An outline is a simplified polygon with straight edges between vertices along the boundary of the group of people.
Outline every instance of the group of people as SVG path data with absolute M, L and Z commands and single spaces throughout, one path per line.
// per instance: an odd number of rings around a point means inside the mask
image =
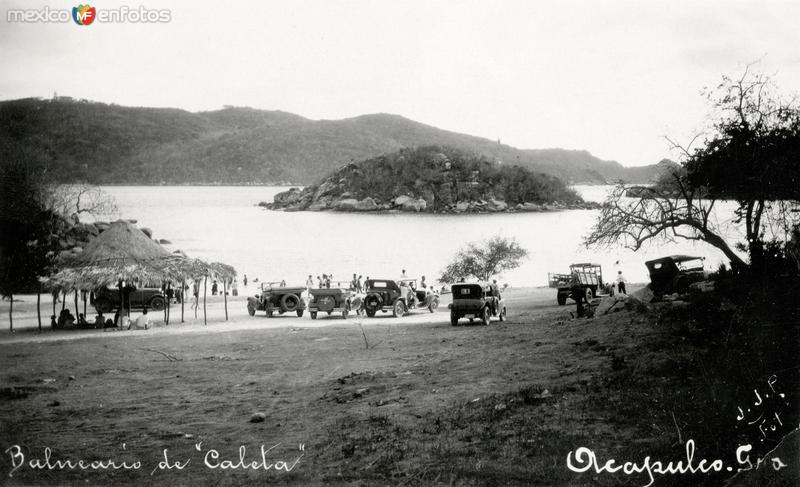
M 119 309 L 115 314 L 114 319 L 106 318 L 102 312 L 98 312 L 93 322 L 86 321 L 83 313 L 79 313 L 77 320 L 70 310 L 65 308 L 60 313 L 58 317 L 51 315 L 51 321 L 50 326 L 54 329 L 74 328 L 93 329 L 148 329 L 152 326 L 152 322 L 149 316 L 146 308 L 144 308 L 141 315 L 134 320 L 130 320 L 126 314 L 120 315 Z

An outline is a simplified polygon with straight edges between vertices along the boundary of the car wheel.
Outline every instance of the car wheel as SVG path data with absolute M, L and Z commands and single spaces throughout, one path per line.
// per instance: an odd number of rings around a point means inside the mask
M 366 309 L 366 313 L 367 317 L 374 317 L 376 313 L 376 310 L 372 309 Z
M 394 304 L 392 309 L 394 318 L 395 317 L 400 317 L 404 315 L 406 310 L 404 303 L 400 300 L 397 300 Z
M 557 296 L 557 301 L 558 305 L 564 305 L 566 304 L 567 296 L 566 294 L 558 293 Z
M 502 322 L 506 321 L 506 308 L 504 307 L 500 313 L 499 318 L 500 321 Z
M 454 313 L 451 312 L 451 318 L 450 316 L 451 325 L 453 326 L 457 326 L 458 324 L 458 316 Z
M 287 294 L 281 297 L 280 302 L 281 310 L 289 312 L 295 311 L 300 305 L 300 300 L 298 296 L 294 294 Z
M 590 303 L 592 300 L 594 296 L 594 294 L 591 288 L 587 288 L 585 292 L 585 295 L 587 303 Z
M 488 326 L 490 323 L 491 316 L 491 312 L 488 306 L 484 308 L 482 315 L 482 322 L 484 326 Z
M 149 309 L 155 310 L 157 311 L 165 309 L 166 302 L 164 298 L 160 296 L 156 296 L 151 298 L 148 304 Z
M 296 312 L 296 313 L 298 317 L 302 317 L 304 313 L 304 310 L 300 309 L 299 308 Z
M 313 310 L 310 314 L 312 320 L 316 320 L 317 318 L 317 312 L 313 312 Z

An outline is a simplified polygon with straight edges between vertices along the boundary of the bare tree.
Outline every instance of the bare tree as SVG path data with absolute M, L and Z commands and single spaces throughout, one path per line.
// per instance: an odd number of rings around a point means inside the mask
M 782 101 L 776 93 L 768 76 L 750 73 L 750 65 L 739 78 L 724 77 L 720 85 L 706 94 L 711 106 L 712 125 L 708 131 L 697 136 L 686 146 L 667 139 L 681 156 L 681 167 L 672 171 L 653 186 L 619 187 L 612 193 L 591 233 L 584 239 L 587 245 L 611 245 L 619 243 L 634 250 L 639 249 L 645 242 L 658 238 L 670 240 L 681 239 L 704 241 L 721 250 L 736 267 L 763 270 L 765 250 L 769 242 L 787 242 L 797 225 L 800 196 L 800 112 L 796 99 Z M 743 225 L 746 242 L 729 242 L 724 239 L 725 234 L 712 217 L 716 203 L 721 200 L 736 201 L 737 207 L 729 223 Z M 734 248 L 749 252 L 749 264 L 735 252 Z M 697 141 L 702 142 L 695 149 L 691 146 Z M 635 197 L 625 198 L 626 191 Z
M 622 245 L 635 251 L 641 248 L 646 242 L 655 240 L 672 241 L 680 239 L 706 242 L 721 250 L 734 266 L 746 267 L 746 263 L 734 251 L 721 235 L 721 229 L 716 226 L 712 215 L 716 202 L 714 198 L 704 197 L 699 190 L 690 186 L 680 170 L 672 170 L 666 181 L 654 186 L 627 186 L 620 184 L 612 192 L 605 204 L 590 234 L 583 241 L 588 246 L 608 247 Z M 634 197 L 625 197 L 629 193 Z
M 48 193 L 48 197 L 46 203 L 53 212 L 69 217 L 74 215 L 78 217 L 85 215 L 100 216 L 116 214 L 118 210 L 113 197 L 97 186 L 84 183 L 74 184 L 54 185 Z

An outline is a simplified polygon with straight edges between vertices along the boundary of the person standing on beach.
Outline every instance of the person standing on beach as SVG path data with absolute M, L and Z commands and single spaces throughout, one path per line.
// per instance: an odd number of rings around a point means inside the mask
M 627 294 L 626 291 L 626 283 L 627 281 L 623 275 L 621 269 L 619 272 L 618 270 L 618 275 L 616 281 L 617 285 L 617 289 L 620 294 Z
M 246 287 L 247 287 L 248 281 L 247 275 L 245 273 L 243 276 L 243 286 Z
M 356 289 L 358 293 L 362 293 L 363 291 L 363 284 L 362 275 L 359 275 L 357 279 L 357 284 Z

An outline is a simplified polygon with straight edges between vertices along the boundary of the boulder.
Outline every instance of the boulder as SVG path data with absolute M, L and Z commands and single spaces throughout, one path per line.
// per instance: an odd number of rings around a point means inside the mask
M 397 197 L 393 200 L 394 205 L 399 206 L 401 206 L 414 199 L 409 196 L 406 195 L 402 195 Z
M 316 200 L 308 207 L 308 211 L 321 211 L 329 208 L 330 202 L 331 202 L 331 198 L 327 196 Z
M 412 211 L 417 212 L 424 211 L 427 206 L 425 200 L 421 199 L 409 199 L 400 206 L 403 211 Z
M 367 197 L 362 200 L 357 202 L 354 209 L 357 211 L 375 211 L 379 209 L 379 207 L 375 201 L 371 197 Z
M 609 296 L 603 297 L 599 304 L 595 310 L 595 315 L 598 316 L 604 315 L 608 313 L 612 310 L 616 308 L 620 308 L 624 307 L 625 302 L 629 296 L 618 294 L 614 296 Z
M 520 210 L 525 211 L 542 211 L 542 206 L 535 203 L 530 202 L 526 202 L 520 205 Z
M 488 209 L 495 211 L 504 211 L 508 209 L 508 205 L 505 201 L 496 199 L 492 197 L 488 202 Z
M 648 303 L 652 302 L 655 296 L 649 286 L 640 289 L 636 291 L 629 296 L 635 298 L 644 303 Z
M 343 211 L 354 211 L 359 203 L 358 199 L 350 198 L 345 198 L 334 203 L 334 208 Z
M 274 202 L 281 205 L 287 205 L 292 204 L 296 202 L 300 199 L 303 194 L 299 188 L 295 188 L 294 187 L 286 191 L 279 193 L 274 196 Z

